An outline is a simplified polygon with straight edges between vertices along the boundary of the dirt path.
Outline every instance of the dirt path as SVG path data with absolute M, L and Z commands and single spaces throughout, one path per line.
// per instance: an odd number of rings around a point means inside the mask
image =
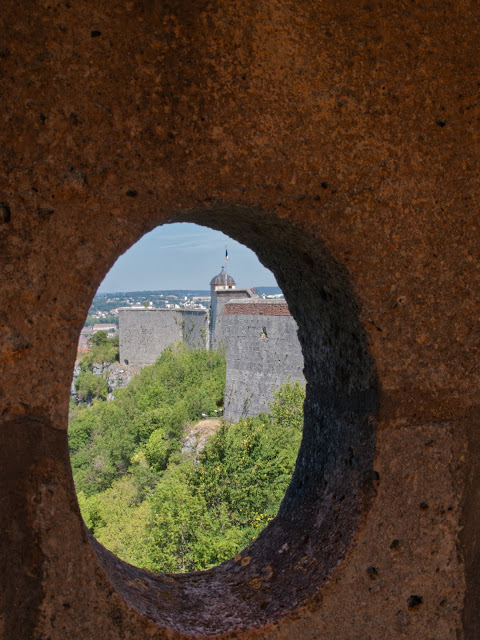
M 221 419 L 217 418 L 207 418 L 209 419 L 202 420 L 188 427 L 185 431 L 184 437 L 182 441 L 182 453 L 187 453 L 191 455 L 196 459 L 205 446 L 206 443 L 211 436 L 217 431 L 221 424 Z

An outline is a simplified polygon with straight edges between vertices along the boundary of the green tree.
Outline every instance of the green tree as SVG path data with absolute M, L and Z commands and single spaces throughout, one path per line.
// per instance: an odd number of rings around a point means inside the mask
M 180 448 L 185 423 L 200 420 L 202 412 L 208 413 L 223 404 L 225 365 L 225 354 L 207 350 L 191 351 L 180 345 L 177 349 L 166 349 L 155 364 L 144 368 L 125 388 L 118 390 L 114 401 L 106 403 L 96 399 L 92 406 L 77 414 L 70 424 L 70 437 L 71 457 L 77 489 L 83 491 L 88 496 L 108 488 L 115 479 L 129 473 L 133 456 L 140 452 L 158 472 L 166 468 L 169 456 Z M 156 435 L 149 444 L 149 439 L 156 430 Z M 137 466 L 137 472 L 143 472 Z
M 184 571 L 196 569 L 206 569 L 227 559 L 249 544 L 275 516 L 292 475 L 301 437 L 301 414 L 304 397 L 304 388 L 286 383 L 276 395 L 272 405 L 274 412 L 231 425 L 224 423 L 207 444 L 196 467 L 191 461 L 175 464 L 175 458 L 171 458 L 167 469 L 157 486 L 151 500 L 152 522 L 151 539 L 153 543 L 150 568 L 155 570 Z M 295 416 L 287 421 L 285 416 Z
M 305 388 L 297 379 L 293 384 L 289 381 L 283 385 L 280 389 L 274 392 L 274 399 L 270 406 L 270 412 L 273 424 L 280 427 L 292 428 L 299 430 L 303 430 L 303 406 L 305 398 Z
M 75 389 L 80 402 L 90 402 L 95 398 L 99 398 L 105 400 L 108 394 L 108 384 L 106 379 L 103 375 L 97 376 L 89 369 L 80 372 L 75 382 Z
M 180 348 L 167 350 L 155 364 L 145 368 L 110 404 L 96 399 L 89 408 L 78 409 L 70 427 L 69 438 L 75 482 L 77 487 L 80 507 L 86 523 L 100 542 L 126 561 L 154 571 L 186 571 L 209 568 L 231 557 L 251 542 L 276 514 L 292 474 L 301 438 L 305 389 L 297 383 L 287 383 L 275 394 L 269 413 L 234 424 L 223 423 L 207 443 L 196 464 L 180 451 L 185 424 L 221 405 L 225 372 L 224 354 L 204 351 L 195 352 Z
M 152 544 L 149 538 L 149 530 L 150 508 L 148 502 L 142 501 L 138 485 L 132 477 L 127 476 L 115 481 L 112 487 L 99 494 L 87 498 L 82 492 L 79 496 L 79 502 L 85 522 L 96 537 L 98 541 L 127 562 L 140 566 L 146 566 L 149 561 L 149 555 Z
M 107 331 L 98 331 L 89 338 L 88 344 L 92 350 L 82 358 L 82 364 L 89 368 L 94 364 L 101 364 L 112 363 L 119 360 L 119 336 L 117 335 L 111 338 L 109 337 Z
M 93 374 L 95 365 L 103 367 L 106 364 L 118 361 L 119 347 L 119 341 L 118 336 L 109 339 L 107 332 L 103 331 L 98 331 L 90 337 L 88 343 L 91 347 L 91 351 L 80 358 L 80 372 L 75 382 L 75 387 L 79 402 L 91 403 L 95 399 L 100 399 L 105 400 L 108 394 L 108 385 L 106 377 L 103 371 L 98 375 Z
M 171 466 L 158 485 L 151 500 L 152 520 L 150 530 L 153 541 L 150 557 L 151 567 L 157 570 L 186 572 L 195 568 L 196 548 L 198 541 L 198 534 L 208 528 L 208 513 L 202 496 L 193 491 L 190 485 L 189 463 Z

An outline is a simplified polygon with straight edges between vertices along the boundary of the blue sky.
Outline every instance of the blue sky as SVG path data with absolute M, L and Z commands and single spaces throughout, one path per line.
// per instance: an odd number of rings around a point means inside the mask
M 146 235 L 119 258 L 99 287 L 98 293 L 125 291 L 174 289 L 209 289 L 209 282 L 225 265 L 225 244 L 228 250 L 228 273 L 233 276 L 238 287 L 267 286 L 276 286 L 276 281 L 272 273 L 261 265 L 256 256 L 250 249 L 215 230 L 188 223 L 175 223 L 158 227 Z

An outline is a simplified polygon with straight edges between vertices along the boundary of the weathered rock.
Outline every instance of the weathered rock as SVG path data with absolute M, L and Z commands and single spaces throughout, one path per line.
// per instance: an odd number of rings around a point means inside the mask
M 192 456 L 195 461 L 197 460 L 199 455 L 204 448 L 210 437 L 217 431 L 221 424 L 221 419 L 210 418 L 202 420 L 187 428 L 185 431 L 181 449 L 182 453 Z
M 480 627 L 479 476 L 479 264 L 478 165 L 480 9 L 475 3 L 317 0 L 245 2 L 18 2 L 3 0 L 0 87 L 2 102 L 0 162 L 0 283 L 1 548 L 0 559 L 0 637 L 63 640 L 250 636 L 270 640 L 477 639 Z M 69 395 L 78 337 L 94 293 L 117 257 L 156 224 L 190 221 L 220 229 L 249 246 L 274 273 L 298 325 L 307 382 L 305 435 L 294 476 L 278 517 L 246 551 L 210 572 L 182 576 L 156 576 L 125 565 L 86 536 L 75 500 L 65 436 Z
M 276 391 L 287 381 L 292 383 L 297 380 L 304 384 L 303 367 L 304 363 L 301 347 L 297 335 L 297 324 L 290 314 L 285 301 L 272 300 L 267 302 L 254 298 L 250 300 L 243 299 L 232 301 L 225 305 L 223 323 L 223 338 L 226 348 L 225 419 L 234 421 L 263 412 L 268 413 Z
M 127 385 L 132 379 L 136 375 L 141 371 L 143 365 L 122 365 L 117 362 L 112 363 L 93 363 L 92 374 L 99 377 L 102 376 L 106 378 L 109 392 L 107 397 L 107 401 L 112 401 L 115 397 L 114 391 Z M 70 394 L 77 402 L 78 396 L 76 392 L 75 385 L 77 379 L 81 371 L 80 365 L 77 360 L 75 364 L 74 369 L 71 387 Z

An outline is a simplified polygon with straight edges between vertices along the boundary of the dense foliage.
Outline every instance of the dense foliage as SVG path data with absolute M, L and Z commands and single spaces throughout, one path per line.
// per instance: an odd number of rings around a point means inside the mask
M 285 385 L 277 393 L 271 407 L 271 413 L 230 425 L 224 422 L 210 439 L 198 459 L 180 452 L 185 425 L 200 420 L 202 412 L 210 415 L 222 404 L 225 373 L 224 355 L 210 351 L 190 351 L 180 348 L 167 350 L 155 364 L 145 368 L 110 404 L 97 400 L 92 407 L 81 410 L 70 425 L 70 443 L 73 469 L 81 509 L 86 523 L 100 542 L 127 562 L 156 571 L 186 571 L 209 568 L 230 557 L 247 545 L 276 514 L 292 473 L 301 437 L 304 390 L 298 383 Z
M 88 343 L 90 347 L 90 351 L 82 356 L 80 360 L 80 372 L 75 382 L 75 388 L 79 402 L 91 403 L 94 399 L 98 398 L 105 400 L 108 394 L 108 386 L 104 371 L 99 375 L 94 375 L 94 365 L 102 367 L 110 363 L 118 361 L 119 357 L 119 340 L 118 335 L 110 338 L 106 331 L 98 331 L 89 338 Z
M 171 455 L 179 451 L 185 422 L 200 420 L 202 413 L 212 414 L 223 402 L 223 395 L 225 372 L 225 359 L 223 354 L 214 351 L 188 350 L 182 345 L 175 349 L 167 349 L 154 365 L 145 368 L 124 388 L 117 391 L 115 399 L 111 402 L 94 401 L 91 407 L 77 408 L 69 428 L 69 437 L 71 458 L 77 489 L 87 496 L 109 488 L 114 480 L 133 472 L 146 477 L 165 470 Z

